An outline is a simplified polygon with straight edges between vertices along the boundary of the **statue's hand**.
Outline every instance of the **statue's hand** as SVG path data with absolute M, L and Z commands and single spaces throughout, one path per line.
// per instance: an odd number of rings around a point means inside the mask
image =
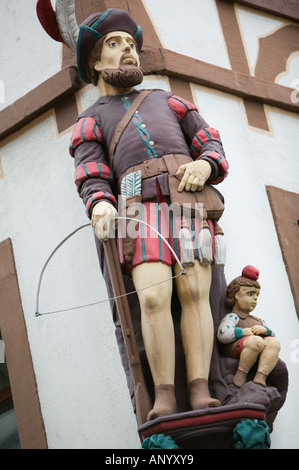
M 252 330 L 252 328 L 243 328 L 242 331 L 243 336 L 250 336 L 254 334 Z
M 202 190 L 206 181 L 207 181 L 210 175 L 212 170 L 210 164 L 205 160 L 200 159 L 180 166 L 176 174 L 184 172 L 182 179 L 178 187 L 178 191 L 181 192 L 184 190 L 187 191 L 193 191 L 193 192 Z
M 254 335 L 262 335 L 266 333 L 267 331 L 267 330 L 264 326 L 260 325 L 255 325 L 252 327 L 252 331 Z
M 107 241 L 116 228 L 116 219 L 118 214 L 116 209 L 109 203 L 105 201 L 101 201 L 95 205 L 92 212 L 91 224 L 94 230 L 96 237 L 101 241 Z

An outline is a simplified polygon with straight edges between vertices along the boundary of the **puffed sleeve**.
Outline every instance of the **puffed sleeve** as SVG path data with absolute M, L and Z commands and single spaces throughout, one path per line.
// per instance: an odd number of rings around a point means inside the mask
M 86 208 L 86 212 L 89 218 L 91 218 L 92 209 L 95 204 L 104 199 L 116 207 L 117 203 L 112 191 L 113 175 L 111 170 L 107 162 L 100 129 L 97 123 L 93 117 L 81 117 L 78 120 L 72 134 L 69 150 L 70 154 L 74 159 L 75 167 L 75 175 L 74 179 L 80 197 L 82 198 Z
M 239 317 L 232 313 L 224 316 L 220 323 L 217 334 L 217 337 L 220 342 L 227 344 L 232 342 L 243 337 L 242 328 L 238 327 Z
M 169 99 L 169 104 L 179 119 L 181 127 L 185 137 L 186 141 L 190 148 L 191 155 L 194 159 L 202 159 L 206 160 L 210 163 L 212 170 L 208 183 L 217 185 L 227 176 L 229 167 L 219 133 L 217 130 L 209 126 L 199 113 L 195 105 L 186 100 L 173 94 Z

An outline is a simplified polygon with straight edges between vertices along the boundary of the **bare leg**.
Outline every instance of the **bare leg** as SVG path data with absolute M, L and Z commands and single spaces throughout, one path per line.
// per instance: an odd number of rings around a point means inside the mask
M 279 355 L 280 347 L 280 343 L 276 338 L 272 337 L 268 337 L 264 340 L 264 348 L 259 357 L 258 369 L 253 381 L 265 387 L 266 387 L 266 379 L 269 374 L 274 368 L 277 364 Z
M 149 414 L 148 419 L 153 419 L 157 416 L 171 414 L 176 412 L 176 404 L 174 392 L 175 344 L 173 322 L 171 312 L 172 280 L 166 280 L 171 279 L 172 273 L 171 267 L 159 262 L 153 262 L 149 263 L 144 263 L 133 268 L 132 273 L 133 280 L 136 290 L 139 290 L 138 294 L 141 310 L 141 322 L 143 339 L 148 360 L 155 388 L 155 402 L 154 407 Z M 149 288 L 149 285 L 158 283 L 162 281 L 167 281 Z
M 256 362 L 259 355 L 263 350 L 265 345 L 263 340 L 260 336 L 248 336 L 245 340 L 243 344 L 243 349 L 241 353 L 240 358 L 238 369 L 233 379 L 234 385 L 240 387 L 246 382 L 246 378 L 248 373 L 251 368 Z
M 181 324 L 181 329 L 182 339 L 186 361 L 187 377 L 190 403 L 192 409 L 198 409 L 210 406 L 219 406 L 221 402 L 210 397 L 208 389 L 208 380 L 213 344 L 213 333 L 214 333 L 212 316 L 210 307 L 209 296 L 211 281 L 211 265 L 203 266 L 195 259 L 195 265 L 186 268 L 186 275 L 176 278 L 177 290 L 182 309 Z M 174 270 L 178 272 L 178 266 Z

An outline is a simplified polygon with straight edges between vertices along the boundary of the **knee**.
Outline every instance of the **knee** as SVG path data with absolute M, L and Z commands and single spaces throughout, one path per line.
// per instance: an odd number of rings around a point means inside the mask
M 244 347 L 248 348 L 249 349 L 254 353 L 258 355 L 264 349 L 265 345 L 264 340 L 259 336 L 249 336 L 244 343 Z
M 273 352 L 279 353 L 281 348 L 281 347 L 280 343 L 278 339 L 274 337 L 268 337 L 264 340 L 266 348 L 269 349 L 273 349 Z
M 165 292 L 158 292 L 154 290 L 150 289 L 146 289 L 139 298 L 142 312 L 146 314 L 151 315 L 161 312 L 165 307 L 166 304 L 170 303 L 170 300 Z

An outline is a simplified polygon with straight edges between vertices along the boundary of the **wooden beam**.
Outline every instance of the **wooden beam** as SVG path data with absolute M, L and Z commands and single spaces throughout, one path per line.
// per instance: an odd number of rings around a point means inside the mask
M 1 140 L 19 130 L 34 119 L 55 106 L 56 104 L 68 95 L 78 90 L 81 86 L 76 69 L 75 67 L 69 67 L 62 70 L 25 95 L 24 96 L 5 108 L 0 113 L 0 140 Z
M 11 389 L 21 445 L 21 449 L 47 449 L 47 442 L 33 367 L 30 348 L 27 335 L 27 330 L 23 313 L 15 264 L 12 243 L 9 238 L 0 243 L 0 325 L 1 333 L 5 346 L 5 354 L 9 375 Z

